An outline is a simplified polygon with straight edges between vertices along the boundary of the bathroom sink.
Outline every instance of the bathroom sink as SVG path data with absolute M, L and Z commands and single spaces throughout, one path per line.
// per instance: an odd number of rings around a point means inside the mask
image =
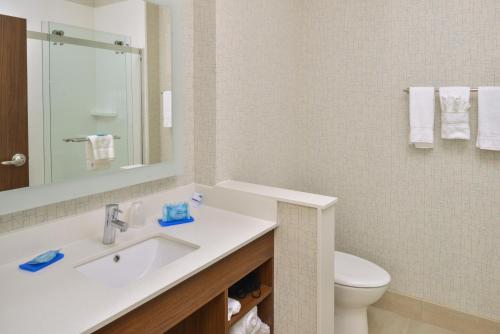
M 110 287 L 121 287 L 126 285 L 145 276 L 153 271 L 177 260 L 199 248 L 200 247 L 183 241 L 157 236 L 148 239 L 94 260 L 85 263 L 74 268 L 91 279 L 92 279 Z

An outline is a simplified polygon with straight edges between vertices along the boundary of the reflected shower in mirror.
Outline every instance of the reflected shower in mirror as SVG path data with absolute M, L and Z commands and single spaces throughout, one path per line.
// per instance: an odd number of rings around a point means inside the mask
M 3 123 L 0 127 L 1 132 L 15 124 L 20 137 L 0 141 L 0 158 L 3 163 L 0 167 L 0 190 L 55 183 L 106 173 L 123 171 L 169 161 L 172 155 L 172 111 L 171 24 L 169 8 L 138 0 L 5 0 L 0 3 L 1 19 L 10 24 L 2 24 L 2 37 L 10 33 L 12 41 L 0 40 L 0 49 L 4 50 L 22 44 L 14 38 L 24 38 L 26 42 L 26 91 L 15 76 L 11 77 L 11 100 L 0 105 Z M 23 63 L 13 58 L 10 68 L 17 68 L 18 77 L 23 78 Z M 10 110 L 5 106 L 27 99 L 26 111 L 21 107 Z M 22 165 L 12 162 L 15 154 L 26 155 L 26 163 Z M 25 37 L 15 31 L 25 21 Z M 0 70 L 3 79 L 10 67 L 3 64 Z M 27 138 L 22 141 L 23 134 L 26 128 Z

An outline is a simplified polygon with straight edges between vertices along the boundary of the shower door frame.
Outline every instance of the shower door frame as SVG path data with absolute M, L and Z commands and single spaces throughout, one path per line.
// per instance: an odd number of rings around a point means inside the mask
M 126 94 L 127 118 L 127 135 L 128 141 L 127 145 L 129 165 L 143 164 L 144 139 L 142 133 L 144 127 L 142 123 L 144 118 L 142 76 L 143 78 L 143 66 L 142 61 L 144 50 L 126 45 L 119 45 L 103 42 L 85 39 L 66 36 L 61 36 L 50 33 L 50 24 L 55 22 L 43 21 L 41 28 L 41 32 L 27 30 L 27 38 L 41 41 L 43 64 L 42 74 L 43 80 L 42 88 L 43 102 L 43 142 L 44 152 L 43 156 L 44 184 L 49 185 L 53 183 L 52 166 L 52 129 L 51 122 L 52 108 L 51 104 L 50 65 L 50 43 L 64 43 L 84 47 L 88 47 L 96 49 L 102 49 L 119 52 L 123 52 L 127 54 L 125 61 L 126 71 L 126 89 L 128 93 Z M 134 77 L 133 55 L 139 56 L 139 64 L 137 68 L 140 72 L 138 76 L 138 84 L 135 86 L 133 81 Z M 134 101 L 136 89 L 139 89 L 138 101 Z M 139 117 L 134 117 L 135 108 L 139 109 Z M 75 27 L 78 28 L 92 30 L 91 28 L 79 27 Z M 134 145 L 136 140 L 140 142 L 138 145 Z M 134 120 L 139 122 L 141 124 L 136 124 Z M 135 147 L 139 148 L 137 153 Z

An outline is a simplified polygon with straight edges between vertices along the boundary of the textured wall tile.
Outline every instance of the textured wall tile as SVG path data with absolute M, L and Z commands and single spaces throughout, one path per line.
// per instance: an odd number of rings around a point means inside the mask
M 196 182 L 202 184 L 211 185 L 215 183 L 216 147 L 216 50 L 216 0 L 194 0 L 194 29 L 195 33 L 194 54 L 194 112 L 195 116 L 194 129 L 196 135 L 194 144 L 195 158 L 195 174 Z
M 353 253 L 378 263 L 392 273 L 392 290 L 463 311 L 500 321 L 500 260 L 498 244 L 500 237 L 500 153 L 475 150 L 474 142 L 444 141 L 439 139 L 440 115 L 436 117 L 436 148 L 431 151 L 416 150 L 408 145 L 408 96 L 401 90 L 413 85 L 500 85 L 500 2 L 496 0 L 374 0 L 250 1 L 217 0 L 217 115 L 216 170 L 217 180 L 229 178 L 339 196 L 337 211 L 337 245 L 339 249 Z M 471 113 L 472 139 L 476 136 L 477 99 L 474 94 Z
M 317 209 L 287 204 L 278 203 L 278 215 L 279 227 L 275 233 L 275 333 L 300 334 L 316 334 L 317 304 Z
M 306 53 L 304 58 L 307 74 L 304 85 L 311 88 L 307 103 L 310 144 L 302 177 L 307 179 L 305 190 L 338 196 L 340 200 L 337 207 L 337 247 L 376 262 L 388 270 L 394 279 L 390 289 L 469 313 L 500 320 L 500 259 L 498 243 L 500 236 L 500 154 L 476 150 L 474 142 L 440 141 L 440 112 L 436 114 L 436 143 L 434 151 L 417 150 L 408 145 L 408 97 L 401 89 L 414 85 L 500 85 L 500 2 L 492 0 L 410 1 L 335 1 L 317 0 L 308 2 L 309 34 L 305 40 Z M 471 116 L 472 138 L 476 137 L 477 98 L 474 94 Z
M 303 127 L 295 116 L 300 111 L 296 106 L 298 65 L 301 56 L 297 51 L 301 43 L 300 36 L 301 28 L 296 19 L 296 14 L 300 13 L 302 1 L 291 0 L 251 1 L 218 0 L 216 8 L 217 36 L 216 41 L 217 86 L 216 155 L 217 162 L 216 181 L 231 178 L 244 181 L 265 182 L 271 185 L 286 185 L 294 180 L 295 172 L 300 166 L 296 162 L 301 135 L 297 130 Z

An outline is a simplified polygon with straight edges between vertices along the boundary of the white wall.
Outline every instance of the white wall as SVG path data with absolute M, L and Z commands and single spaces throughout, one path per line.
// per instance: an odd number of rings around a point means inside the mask
M 94 8 L 94 20 L 93 29 L 122 35 L 131 36 L 131 46 L 141 49 L 145 47 L 145 23 L 146 25 L 145 2 L 142 0 L 129 0 L 127 1 L 119 2 L 104 6 Z

